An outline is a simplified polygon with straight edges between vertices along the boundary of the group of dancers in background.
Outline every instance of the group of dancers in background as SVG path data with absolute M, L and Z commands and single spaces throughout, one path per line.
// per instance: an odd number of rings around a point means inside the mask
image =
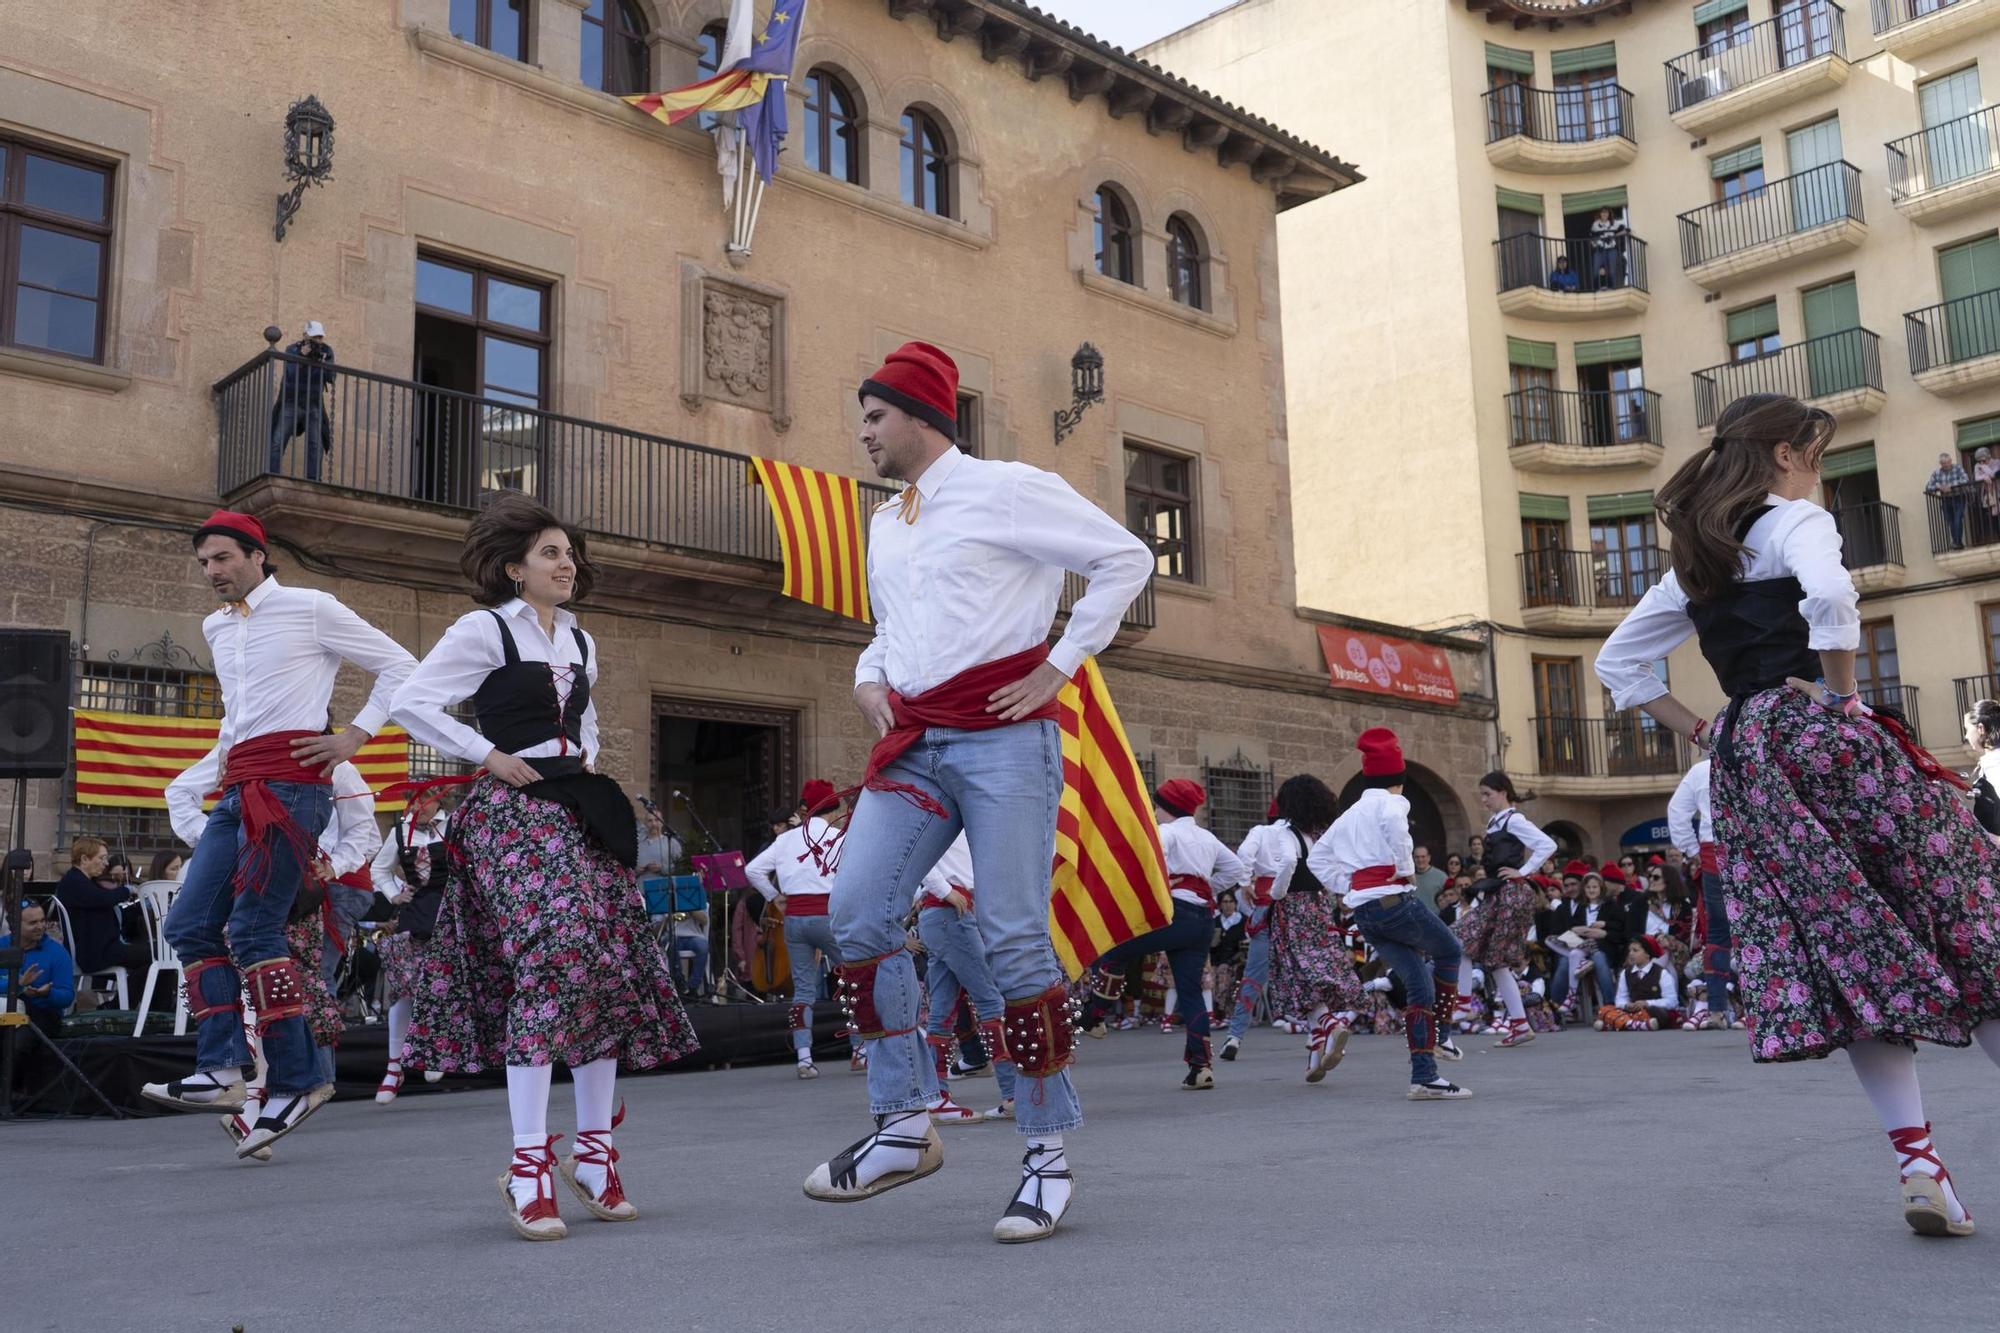
M 1305 1078 L 1317 1084 L 1341 1061 L 1360 990 L 1338 909 L 1395 977 L 1415 1102 L 1470 1099 L 1438 1066 L 1462 1058 L 1450 1022 L 1466 968 L 1483 968 L 1505 1012 L 1504 1048 L 1533 1041 L 1519 985 L 1537 875 L 1554 850 L 1503 773 L 1486 776 L 1483 904 L 1452 929 L 1417 892 L 1400 740 L 1380 726 L 1357 737 L 1363 791 L 1346 810 L 1309 774 L 1282 783 L 1273 818 L 1233 853 L 1197 822 L 1201 788 L 1178 778 L 1156 792 L 1173 918 L 1100 958 L 1074 1008 L 1048 934 L 1049 877 L 1062 775 L 1055 695 L 1088 656 L 1104 649 L 1153 566 L 1147 545 L 1052 473 L 956 449 L 957 367 L 934 346 L 907 343 L 860 387 L 861 442 L 878 475 L 905 487 L 872 515 L 867 556 L 876 635 L 856 665 L 855 703 L 881 737 L 855 790 L 822 792 L 752 877 L 785 907 L 793 958 L 832 957 L 873 1116 L 869 1132 L 813 1169 L 803 1187 L 812 1200 L 857 1202 L 923 1179 L 943 1166 L 937 1119 L 976 1114 L 948 1099 L 948 1049 L 961 994 L 1025 1146 L 1019 1180 L 992 1233 L 1009 1244 L 1053 1235 L 1075 1196 L 1067 1135 L 1084 1122 L 1071 1072 L 1076 1031 L 1100 1035 L 1128 957 L 1164 952 L 1185 1014 L 1185 1089 L 1213 1089 L 1210 1016 L 1200 988 L 1219 890 L 1246 889 L 1256 927 L 1244 986 L 1279 1012 L 1306 1016 Z M 505 1069 L 513 1149 L 498 1186 L 511 1227 L 528 1240 L 563 1237 L 556 1176 L 593 1218 L 635 1219 L 618 1173 L 616 1071 L 670 1062 L 695 1043 L 638 894 L 632 809 L 616 782 L 597 771 L 596 646 L 566 604 L 588 596 L 595 576 L 582 535 L 526 496 L 499 495 L 471 523 L 461 564 L 477 602 L 420 662 L 328 594 L 280 585 L 256 519 L 220 510 L 195 534 L 195 557 L 224 605 L 204 622 L 227 710 L 213 765 L 186 786 L 222 792 L 212 813 L 176 822 L 195 847 L 168 921 L 197 1029 L 196 1070 L 145 1090 L 155 1102 L 236 1117 L 239 1156 L 268 1152 L 331 1095 L 316 929 L 341 926 L 326 886 L 368 872 L 342 830 L 365 797 L 342 771 L 363 740 L 392 717 L 423 742 L 480 767 L 446 828 L 423 799 L 380 853 L 415 929 L 390 950 L 392 1064 L 378 1096 L 393 1099 L 405 1072 Z M 1659 493 L 1674 564 L 1605 644 L 1596 668 L 1620 708 L 1639 707 L 1708 755 L 1713 847 L 1703 856 L 1711 979 L 1735 972 L 1753 1061 L 1795 1061 L 1845 1049 L 1897 1153 L 1904 1217 L 1922 1235 L 1969 1235 L 1973 1224 L 1932 1140 L 1913 1063 L 1913 1042 L 1980 1046 L 1999 1063 L 2000 857 L 1946 774 L 1854 686 L 1859 613 L 1832 518 L 1810 500 L 1832 419 L 1782 395 L 1752 395 L 1728 407 L 1711 441 Z M 1694 636 L 1730 702 L 1710 720 L 1672 696 L 1651 666 Z M 328 700 L 342 660 L 373 675 L 367 704 L 342 731 L 328 728 Z M 546 1109 L 558 1061 L 575 1081 L 575 1151 L 558 1159 Z M 801 974 L 791 1023 L 800 1077 L 811 1077 L 811 982 Z M 1066 571 L 1087 580 L 1060 639 L 1048 641 Z M 247 1087 L 246 1005 L 261 1049 L 259 1090 Z M 1244 1035 L 1233 1017 L 1221 1058 L 1232 1059 Z M 451 713 L 471 700 L 477 731 Z

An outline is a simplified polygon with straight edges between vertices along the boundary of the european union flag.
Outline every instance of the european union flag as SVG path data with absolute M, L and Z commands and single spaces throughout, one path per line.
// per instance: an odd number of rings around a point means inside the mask
M 778 0 L 763 31 L 756 36 L 750 56 L 739 66 L 741 71 L 769 76 L 761 101 L 741 111 L 740 122 L 759 175 L 767 184 L 776 172 L 781 143 L 788 131 L 786 93 L 808 0 Z

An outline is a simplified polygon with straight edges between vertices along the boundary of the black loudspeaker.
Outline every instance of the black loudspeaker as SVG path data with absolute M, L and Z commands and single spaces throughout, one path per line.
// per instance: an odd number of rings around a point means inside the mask
M 70 635 L 65 631 L 0 629 L 0 779 L 61 778 L 68 768 L 70 673 Z

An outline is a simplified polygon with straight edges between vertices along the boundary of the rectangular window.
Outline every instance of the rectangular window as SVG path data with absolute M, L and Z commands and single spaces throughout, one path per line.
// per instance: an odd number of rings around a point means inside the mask
M 135 713 L 159 717 L 220 719 L 223 711 L 219 680 L 208 671 L 146 662 L 194 661 L 185 649 L 163 638 L 132 654 L 133 662 L 81 662 L 75 688 L 77 708 Z M 64 779 L 64 798 L 58 822 L 58 844 L 64 848 L 80 836 L 97 836 L 141 867 L 154 851 L 180 848 L 165 810 L 77 804 L 73 767 Z
M 1198 552 L 1195 534 L 1195 460 L 1128 443 L 1124 448 L 1127 527 L 1147 541 L 1154 553 L 1157 577 L 1198 582 Z
M 1990 602 L 1980 605 L 1979 612 L 1985 648 L 1987 670 L 1989 677 L 2000 673 L 2000 602 Z
M 1775 298 L 1726 315 L 1726 339 L 1730 349 L 1730 359 L 1735 362 L 1750 361 L 1777 351 L 1782 345 L 1779 335 L 1776 302 Z
M 1832 53 L 1834 46 L 1833 26 L 1838 12 L 1824 0 L 1776 0 L 1774 9 L 1778 32 L 1780 68 L 1787 68 Z
M 1202 783 L 1209 796 L 1209 829 L 1219 839 L 1232 848 L 1240 844 L 1250 828 L 1265 822 L 1265 814 L 1275 793 L 1275 779 L 1273 769 L 1256 766 L 1239 752 L 1219 763 L 1203 762 Z
M 1702 20 L 1698 10 L 1698 38 L 1704 55 L 1713 57 L 1733 47 L 1746 44 L 1750 41 L 1751 22 L 1746 8 L 1740 5 L 1735 10 Z
M 1893 618 L 1863 622 L 1855 662 L 1856 680 L 1863 698 L 1867 702 L 1899 706 L 1900 670 Z
M 105 296 L 111 236 L 111 169 L 21 140 L 0 138 L 0 343 L 88 361 L 103 361 Z
M 1633 606 L 1662 574 L 1652 492 L 1633 492 L 1590 498 L 1588 503 L 1593 573 L 1599 606 L 1609 607 Z
M 1538 656 L 1531 658 L 1535 697 L 1535 729 L 1539 771 L 1545 774 L 1584 774 L 1589 770 L 1580 690 L 1581 658 L 1569 657 L 1560 658 Z
M 449 0 L 449 26 L 453 36 L 513 60 L 526 61 L 529 47 L 528 36 L 529 0 Z
M 1874 444 L 1868 443 L 1825 455 L 1822 467 L 1821 504 L 1832 514 L 1842 542 L 1842 562 L 1850 569 L 1861 569 L 1889 563 L 1891 552 L 1888 513 L 1883 507 Z
M 981 415 L 981 399 L 976 393 L 960 392 L 957 397 L 958 448 L 972 457 L 983 457 L 983 423 Z
M 546 425 L 539 412 L 547 403 L 552 293 L 547 283 L 487 268 L 474 262 L 419 253 L 415 278 L 415 381 L 451 393 L 424 394 L 414 426 L 415 450 L 412 473 L 414 499 L 472 508 L 480 495 L 505 488 L 536 494 L 542 478 Z

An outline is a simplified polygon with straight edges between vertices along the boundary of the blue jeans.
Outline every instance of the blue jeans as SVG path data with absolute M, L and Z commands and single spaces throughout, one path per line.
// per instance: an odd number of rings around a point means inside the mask
M 303 868 L 285 837 L 267 837 L 270 866 L 264 885 L 238 895 L 231 882 L 243 844 L 238 789 L 230 789 L 215 808 L 186 867 L 181 888 L 166 917 L 165 934 L 183 967 L 227 954 L 234 966 L 212 968 L 200 975 L 201 997 L 208 1004 L 230 1006 L 197 1024 L 197 1073 L 235 1070 L 252 1062 L 237 1006 L 241 990 L 240 972 L 259 962 L 291 958 L 284 934 L 287 916 L 301 886 Z M 319 1062 L 303 1015 L 270 1023 L 260 1035 L 267 1064 L 267 1086 L 274 1095 L 305 1092 L 321 1084 Z M 325 784 L 271 783 L 270 789 L 296 824 L 315 839 L 331 818 L 332 788 Z
M 1451 929 L 1413 893 L 1404 892 L 1394 907 L 1384 907 L 1379 900 L 1364 903 L 1351 914 L 1363 936 L 1403 983 L 1409 1008 L 1430 1011 L 1434 1001 L 1433 971 L 1441 980 L 1456 986 L 1462 959 L 1461 947 Z M 1410 1053 L 1412 1084 L 1436 1081 L 1438 1072 L 1433 1052 L 1413 1048 Z
M 817 949 L 829 964 L 840 958 L 830 917 L 829 916 L 785 917 L 784 932 L 793 981 L 792 1005 L 803 1007 L 803 1026 L 793 1032 L 794 1051 L 810 1052 L 813 1036 L 813 1004 L 820 997 L 822 977 L 821 963 L 813 957 Z M 859 1037 L 849 1034 L 852 1049 L 861 1049 Z
M 928 997 L 930 1034 L 949 1037 L 953 1032 L 955 1014 L 961 992 L 968 998 L 976 1022 L 998 1020 L 1003 1016 L 1004 1003 L 990 967 L 975 917 L 948 905 L 928 907 L 919 914 L 918 930 L 928 958 L 925 980 Z M 993 1061 L 995 1077 L 1003 1100 L 1013 1100 L 1017 1072 L 1010 1061 Z
M 669 934 L 664 941 L 676 976 L 686 992 L 692 993 L 706 983 L 710 945 L 706 935 L 685 935 Z M 691 955 L 684 969 L 681 963 L 680 956 L 684 950 Z
M 1064 981 L 1050 938 L 1049 919 L 1055 824 L 1063 783 L 1058 729 L 1054 720 L 1035 720 L 981 731 L 931 728 L 883 773 L 886 778 L 925 790 L 948 812 L 933 816 L 899 793 L 868 790 L 859 795 L 844 843 L 832 903 L 834 933 L 844 960 L 882 959 L 874 974 L 874 1002 L 885 1029 L 898 1034 L 870 1041 L 868 1078 L 871 1108 L 876 1115 L 922 1108 L 938 1090 L 924 1035 L 918 1031 L 919 984 L 901 927 L 918 885 L 962 829 L 968 834 L 974 865 L 976 921 L 1002 1000 L 1030 1000 Z M 1016 1102 L 1016 1126 L 1025 1136 L 1063 1131 L 1082 1124 L 1082 1112 L 1067 1068 L 1038 1079 Z
M 272 475 L 284 475 L 284 454 L 292 439 L 302 434 L 305 438 L 305 473 L 307 480 L 320 480 L 322 456 L 331 448 L 330 423 L 325 412 L 323 400 L 317 392 L 308 397 L 287 391 L 273 404 L 267 464 L 267 471 Z
M 1228 1028 L 1230 1038 L 1239 1039 L 1245 1034 L 1268 983 L 1270 960 L 1270 938 L 1268 928 L 1270 907 L 1252 907 L 1247 911 L 1252 925 L 1260 929 L 1248 938 L 1246 959 L 1235 1005 L 1230 1017 Z
M 1178 899 L 1173 899 L 1173 920 L 1167 925 L 1136 937 L 1106 951 L 1097 961 L 1098 966 L 1117 973 L 1132 959 L 1164 951 L 1173 976 L 1178 1010 L 1185 1024 L 1185 1059 L 1191 1066 L 1206 1067 L 1209 1063 L 1210 1015 L 1201 995 L 1202 976 L 1213 934 L 1213 914 L 1209 909 Z M 1104 1002 L 1093 996 L 1086 1026 L 1101 1020 Z
M 327 896 L 331 899 L 342 940 L 351 943 L 358 935 L 361 921 L 373 905 L 374 895 L 343 884 L 331 883 L 326 886 Z M 335 980 L 344 954 L 329 935 L 322 950 L 322 980 L 330 993 L 334 993 Z
M 1722 877 L 1718 874 L 1702 873 L 1701 887 L 1706 918 L 1706 933 L 1703 957 L 1703 972 L 1710 1012 L 1720 1018 L 1727 1018 L 1731 1012 L 1727 986 L 1734 970 L 1732 954 L 1733 940 L 1727 913 L 1727 903 Z

